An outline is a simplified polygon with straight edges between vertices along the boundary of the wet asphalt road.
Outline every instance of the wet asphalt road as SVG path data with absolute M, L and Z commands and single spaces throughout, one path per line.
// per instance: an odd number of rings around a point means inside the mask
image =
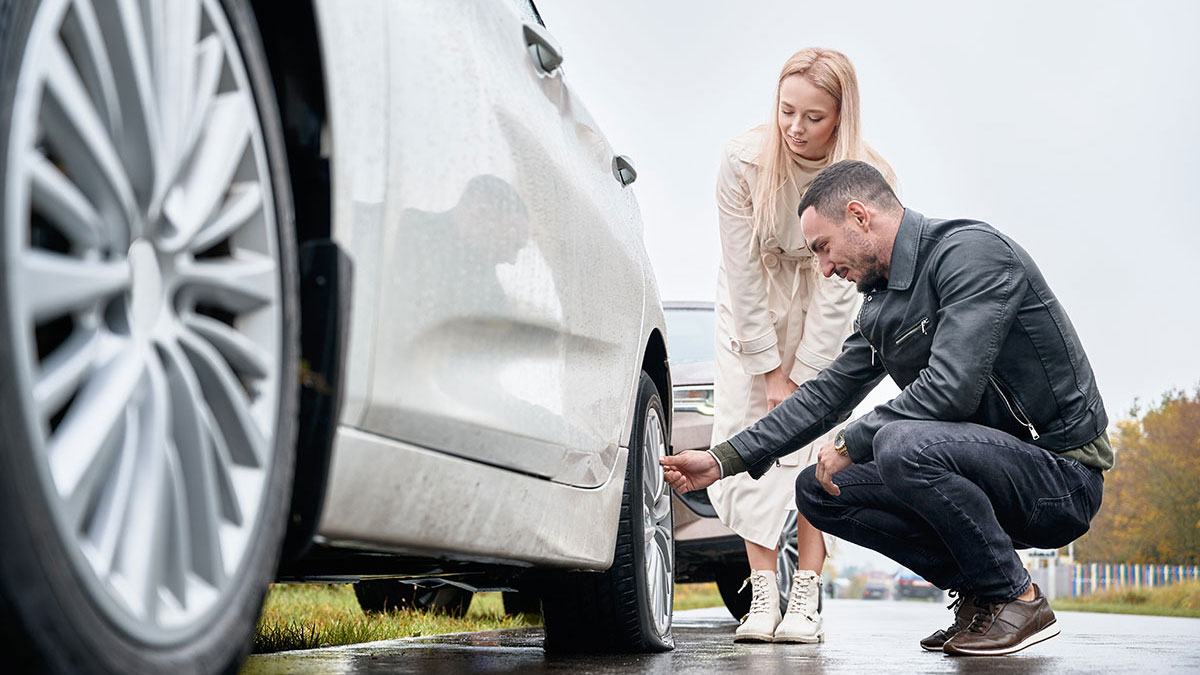
M 676 650 L 664 654 L 554 657 L 543 653 L 541 629 L 531 628 L 385 641 L 352 646 L 254 656 L 243 667 L 241 675 L 280 673 L 320 673 L 324 674 L 477 672 L 482 673 L 677 673 L 710 675 L 728 672 L 744 672 L 762 675 L 801 673 L 817 675 L 841 673 L 1200 673 L 1200 619 L 1058 612 L 1061 635 L 1013 655 L 998 657 L 955 657 L 921 651 L 916 641 L 934 629 L 950 624 L 950 613 L 940 604 L 910 601 L 827 600 L 825 608 L 826 643 L 815 645 L 733 644 L 732 636 L 736 623 L 723 608 L 685 611 L 675 614 Z

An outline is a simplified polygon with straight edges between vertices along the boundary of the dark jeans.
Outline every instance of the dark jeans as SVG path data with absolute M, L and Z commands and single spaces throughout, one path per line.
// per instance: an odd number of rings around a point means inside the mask
M 1014 548 L 1060 548 L 1085 533 L 1102 500 L 1103 479 L 1100 471 L 1027 443 L 1001 431 L 969 423 L 902 421 L 885 425 L 874 438 L 875 461 L 849 467 L 832 477 L 842 492 L 837 498 L 826 492 L 815 477 L 815 467 L 808 467 L 798 477 L 796 489 L 798 509 L 817 529 L 880 552 L 917 573 L 940 588 L 957 590 L 988 599 L 1011 600 L 1025 591 L 1031 581 Z

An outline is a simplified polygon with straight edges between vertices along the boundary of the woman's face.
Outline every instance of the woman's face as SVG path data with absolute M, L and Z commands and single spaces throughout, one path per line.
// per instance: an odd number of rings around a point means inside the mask
M 837 100 L 800 74 L 794 74 L 785 78 L 780 85 L 777 117 L 778 125 L 786 146 L 791 152 L 805 159 L 820 160 L 827 156 L 833 145 L 834 135 L 839 120 Z

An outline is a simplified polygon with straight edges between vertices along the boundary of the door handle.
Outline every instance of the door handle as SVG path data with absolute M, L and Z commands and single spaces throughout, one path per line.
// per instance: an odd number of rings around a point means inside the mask
M 612 165 L 613 174 L 616 179 L 623 187 L 631 184 L 637 179 L 637 173 L 631 161 L 627 156 L 622 155 L 618 155 L 613 158 Z
M 562 49 L 543 26 L 533 23 L 524 23 L 523 28 L 524 38 L 532 58 L 538 69 L 544 73 L 549 74 L 560 67 L 563 60 Z

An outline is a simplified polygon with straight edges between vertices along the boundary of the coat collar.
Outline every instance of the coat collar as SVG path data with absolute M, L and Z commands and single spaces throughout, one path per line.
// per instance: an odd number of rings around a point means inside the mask
M 909 288 L 914 278 L 919 247 L 922 235 L 925 218 L 922 214 L 906 208 L 895 239 L 890 262 L 889 275 L 887 286 L 888 290 L 905 290 Z

